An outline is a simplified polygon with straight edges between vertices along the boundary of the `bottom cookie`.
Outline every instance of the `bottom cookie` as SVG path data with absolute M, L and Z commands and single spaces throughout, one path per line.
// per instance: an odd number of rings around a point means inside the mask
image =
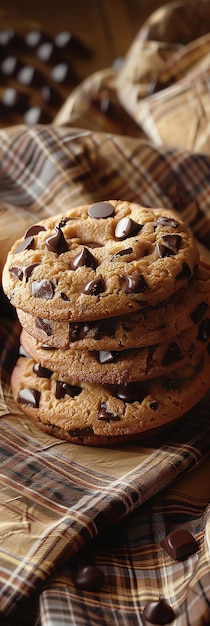
M 14 399 L 22 411 L 32 418 L 39 428 L 49 434 L 72 443 L 94 446 L 112 446 L 138 440 L 145 434 L 151 434 L 155 429 L 169 425 L 174 420 L 180 418 L 204 396 L 209 387 L 209 373 L 210 355 L 208 349 L 183 366 L 165 375 L 142 382 L 130 383 L 122 385 L 98 385 L 73 381 L 67 383 L 54 372 L 42 367 L 30 358 L 26 357 L 20 357 L 12 373 L 11 380 L 12 391 Z

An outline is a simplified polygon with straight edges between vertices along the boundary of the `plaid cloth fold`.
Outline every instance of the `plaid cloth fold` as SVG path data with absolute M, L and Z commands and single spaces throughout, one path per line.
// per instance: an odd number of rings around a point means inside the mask
M 0 623 L 40 626 L 109 626 L 144 626 L 143 609 L 146 603 L 163 595 L 176 611 L 176 626 L 199 626 L 210 623 L 210 566 L 209 449 L 210 437 L 209 414 L 210 394 L 182 420 L 146 444 L 111 450 L 83 448 L 62 442 L 43 433 L 19 411 L 12 400 L 9 377 L 18 352 L 20 326 L 1 291 L 0 355 L 1 371 L 0 400 L 0 479 L 1 487 L 0 510 Z M 193 36 L 186 42 L 154 39 L 154 23 L 157 33 L 161 18 L 164 27 L 176 9 L 176 2 L 150 19 L 133 44 L 121 68 L 102 71 L 84 81 L 69 98 L 52 126 L 31 128 L 16 126 L 0 131 L 0 272 L 12 242 L 32 223 L 80 203 L 112 198 L 130 199 L 146 206 L 167 206 L 179 211 L 193 231 L 205 256 L 210 256 L 210 155 L 208 139 L 208 79 L 209 35 L 196 25 L 199 39 Z M 180 526 L 189 529 L 199 541 L 199 552 L 182 562 L 174 562 L 159 545 L 165 534 Z M 96 563 L 104 570 L 105 582 L 101 593 L 76 591 L 73 580 L 77 563 Z M 179 10 L 185 11 L 185 5 L 179 2 Z M 173 77 L 173 87 L 167 86 Z

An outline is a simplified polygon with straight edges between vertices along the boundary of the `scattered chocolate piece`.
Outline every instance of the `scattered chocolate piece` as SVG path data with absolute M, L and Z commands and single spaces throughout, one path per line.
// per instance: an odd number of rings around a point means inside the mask
M 145 607 L 143 611 L 143 615 L 146 620 L 154 624 L 163 625 L 170 623 L 175 619 L 176 615 L 173 609 L 167 602 L 164 598 L 161 598 L 157 601 L 153 601 L 148 603 Z
M 14 253 L 15 254 L 17 254 L 25 250 L 32 249 L 33 249 L 34 243 L 34 238 L 31 236 L 27 237 L 17 246 L 17 247 Z
M 169 534 L 161 541 L 161 545 L 168 554 L 175 560 L 180 560 L 184 559 L 193 554 L 197 552 L 199 548 L 198 542 L 196 540 L 190 532 L 184 529 L 180 529 L 173 531 Z
M 181 243 L 182 237 L 179 235 L 173 235 L 167 234 L 169 235 L 165 235 L 160 239 L 165 243 L 157 243 L 156 245 L 159 257 L 162 258 L 173 255 L 177 254 Z
M 74 342 L 75 341 L 84 339 L 87 335 L 91 327 L 91 322 L 69 322 L 68 327 L 69 334 L 69 338 L 70 342 Z
M 114 208 L 110 203 L 106 202 L 97 202 L 89 207 L 88 211 L 88 215 L 93 218 L 97 219 L 104 218 L 102 219 L 107 218 L 114 215 Z
M 134 274 L 121 276 L 121 284 L 124 289 L 125 293 L 140 293 L 144 291 L 147 287 L 147 284 L 145 280 L 143 275 L 137 272 L 133 272 L 133 273 Z
M 56 399 L 61 399 L 65 397 L 65 395 L 68 395 L 72 397 L 77 396 L 81 393 L 82 389 L 80 386 L 72 385 L 70 385 L 64 382 L 57 380 L 56 382 L 55 395 Z
M 39 377 L 41 377 L 45 378 L 50 379 L 53 373 L 51 370 L 45 367 L 41 366 L 41 364 L 37 363 L 35 363 L 33 367 L 33 372 Z
M 106 402 L 102 402 L 100 408 L 98 416 L 98 419 L 102 421 L 108 421 L 106 422 L 115 421 L 120 421 L 120 417 L 116 414 L 107 410 L 107 406 Z
M 31 265 L 25 266 L 23 268 L 23 276 L 26 280 L 26 283 L 32 274 L 35 267 L 40 266 L 40 263 L 36 262 L 38 263 L 29 264 Z
M 38 234 L 39 232 L 47 230 L 45 228 L 45 227 L 38 224 L 35 224 L 28 228 L 25 234 L 25 239 L 30 236 L 33 236 Z
M 32 293 L 34 297 L 36 297 L 46 299 L 52 299 L 54 295 L 54 288 L 53 283 L 49 280 L 43 279 L 41 280 L 37 280 L 33 282 L 32 287 Z
M 35 318 L 35 326 L 40 329 L 44 331 L 48 337 L 52 335 L 52 329 L 49 320 L 40 318 L 38 317 L 39 318 Z
M 46 239 L 46 245 L 49 251 L 51 251 L 58 254 L 59 255 L 68 251 L 68 244 L 61 229 L 62 228 L 56 226 L 54 230 L 55 230 L 55 234 Z
M 93 565 L 86 565 L 88 566 L 83 566 L 79 568 L 74 578 L 74 583 L 76 588 L 87 591 L 101 591 L 104 581 L 104 574 L 102 570 L 98 567 Z
M 17 399 L 18 402 L 32 407 L 34 408 L 38 408 L 39 407 L 40 395 L 41 395 L 39 391 L 35 389 L 25 388 L 19 392 Z
M 19 268 L 15 266 L 9 268 L 9 273 L 14 276 L 14 277 L 19 279 L 21 282 L 23 278 L 23 268 Z
M 105 283 L 101 275 L 99 277 L 93 280 L 86 284 L 83 290 L 83 292 L 84 294 L 96 296 L 105 291 Z
M 116 385 L 115 386 L 113 390 L 115 396 L 125 403 L 132 403 L 136 401 L 140 402 L 146 397 L 147 393 L 147 388 L 146 381 L 144 385 L 138 382 L 136 383 L 128 383 Z
M 83 246 L 80 252 L 72 259 L 71 264 L 71 269 L 75 270 L 79 267 L 86 266 L 86 267 L 90 267 L 95 270 L 96 269 L 98 265 L 98 261 L 97 260 L 85 246 Z
M 80 438 L 81 442 L 83 439 L 83 437 L 93 436 L 94 435 L 94 431 L 92 427 L 85 427 L 83 428 L 77 428 L 73 430 L 69 430 L 68 432 L 71 437 L 76 437 Z
M 207 311 L 209 307 L 207 303 L 203 302 L 201 302 L 197 307 L 191 314 L 191 318 L 194 323 L 194 324 L 198 324 L 202 319 L 203 316 Z
M 114 261 L 117 257 L 122 256 L 129 255 L 131 254 L 133 250 L 131 246 L 130 248 L 124 249 L 119 251 L 112 256 L 111 261 Z
M 125 217 L 120 220 L 117 224 L 115 230 L 115 237 L 120 240 L 121 240 L 137 235 L 139 231 L 144 227 L 128 217 Z
M 60 296 L 62 300 L 63 299 L 65 301 L 69 301 L 69 299 L 67 295 L 63 292 L 60 292 Z

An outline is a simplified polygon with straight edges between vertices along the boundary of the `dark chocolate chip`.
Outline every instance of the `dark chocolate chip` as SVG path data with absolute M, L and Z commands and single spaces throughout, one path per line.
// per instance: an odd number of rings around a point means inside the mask
M 110 422 L 111 421 L 120 421 L 120 417 L 116 414 L 107 410 L 107 406 L 106 402 L 102 402 L 99 410 L 98 419 L 102 421 Z
M 178 380 L 174 378 L 167 378 L 164 382 L 164 388 L 168 391 L 175 391 L 179 390 L 180 385 L 179 384 Z
M 99 320 L 96 326 L 95 327 L 94 340 L 98 340 L 105 336 L 112 337 L 114 337 L 117 323 L 117 319 L 111 318 L 106 318 L 108 319 Z
M 177 254 L 181 243 L 182 237 L 179 235 L 171 235 L 170 234 L 162 236 L 162 241 L 165 243 L 157 243 L 157 247 L 158 255 L 161 259 L 162 258 Z
M 30 237 L 25 238 L 17 247 L 14 253 L 15 254 L 17 254 L 25 250 L 32 249 L 33 249 L 34 243 L 34 239 L 32 236 L 28 236 Z
M 55 227 L 55 234 L 46 239 L 46 245 L 49 251 L 59 254 L 59 255 L 68 251 L 68 244 L 61 229 L 59 227 Z
M 191 278 L 192 274 L 193 273 L 191 269 L 188 265 L 188 264 L 184 262 L 183 265 L 182 269 L 180 273 L 175 276 L 176 280 L 184 280 L 190 278 Z
M 114 212 L 114 208 L 111 203 L 105 202 L 97 202 L 89 207 L 88 211 L 88 215 L 93 218 L 97 219 L 104 218 L 102 219 L 107 218 L 113 216 L 115 211 Z
M 159 403 L 157 401 L 153 401 L 155 402 L 150 403 L 150 408 L 154 411 L 156 411 L 158 409 Z
M 160 225 L 160 226 L 164 226 L 168 227 L 177 228 L 177 227 L 179 224 L 179 222 L 173 218 L 171 218 L 164 216 L 160 216 L 156 221 L 154 224 L 155 229 L 156 228 Z
M 34 408 L 38 408 L 39 407 L 40 395 L 41 395 L 39 391 L 35 389 L 27 388 L 25 388 L 20 391 L 18 395 L 17 400 L 19 403 L 24 404 L 30 406 Z
M 9 269 L 9 273 L 15 277 L 16 278 L 18 278 L 21 282 L 23 279 L 23 268 L 19 268 L 15 266 L 10 268 Z
M 82 389 L 80 386 L 72 385 L 70 385 L 64 382 L 58 380 L 56 381 L 55 390 L 55 396 L 57 399 L 61 399 L 65 397 L 65 395 L 72 397 L 78 396 L 81 393 Z
M 136 236 L 138 233 L 143 227 L 143 226 L 128 217 L 123 217 L 117 224 L 115 228 L 115 237 L 120 240 L 121 240 L 125 239 L 129 237 Z
M 168 604 L 164 598 L 161 598 L 157 601 L 153 601 L 148 603 L 145 607 L 143 611 L 143 615 L 145 619 L 153 624 L 164 625 L 170 623 L 174 620 L 176 616 L 174 611 L 172 607 Z
M 69 301 L 69 299 L 67 295 L 63 292 L 60 292 L 60 296 L 62 300 L 63 299 L 65 301 Z
M 134 274 L 121 276 L 121 284 L 124 289 L 125 293 L 140 293 L 144 291 L 147 287 L 147 284 L 145 280 L 143 275 L 137 272 L 132 273 Z
M 76 437 L 81 439 L 81 442 L 84 437 L 90 437 L 94 436 L 94 431 L 92 427 L 86 427 L 82 428 L 77 428 L 70 430 L 68 430 L 68 434 L 72 437 Z
M 133 251 L 132 247 L 125 249 L 119 251 L 112 256 L 111 261 L 114 261 L 117 257 L 121 256 L 130 255 Z
M 28 228 L 25 234 L 25 238 L 28 238 L 26 237 L 37 235 L 39 232 L 47 230 L 45 228 L 45 227 L 38 224 L 35 224 Z
M 169 344 L 163 359 L 162 361 L 162 365 L 165 366 L 175 363 L 183 358 L 183 352 L 180 346 L 174 341 Z
M 98 360 L 100 364 L 104 364 L 112 362 L 116 362 L 119 357 L 121 353 L 118 351 L 110 351 L 101 350 L 98 354 Z
M 201 302 L 191 314 L 191 318 L 195 325 L 196 324 L 197 324 L 202 320 L 203 316 L 207 311 L 209 307 L 207 303 L 203 302 Z
M 88 295 L 95 296 L 96 296 L 105 291 L 106 288 L 105 283 L 101 275 L 97 278 L 96 278 L 85 285 L 84 290 L 83 288 L 83 293 Z
M 26 280 L 26 283 L 32 274 L 35 267 L 39 266 L 39 263 L 34 263 L 23 267 L 23 276 Z
M 91 327 L 91 322 L 71 322 L 68 324 L 69 338 L 70 342 L 75 342 L 73 341 L 81 340 L 85 338 L 89 332 Z
M 104 581 L 104 574 L 102 570 L 98 567 L 93 565 L 85 566 L 80 567 L 76 574 L 74 578 L 74 583 L 77 588 L 82 590 L 91 591 L 101 591 Z
M 47 336 L 51 336 L 52 334 L 52 329 L 49 320 L 40 318 L 38 317 L 39 318 L 35 318 L 35 326 L 39 329 L 43 330 L 46 334 Z
M 35 363 L 33 367 L 33 372 L 39 377 L 50 379 L 53 373 L 50 369 L 47 368 L 42 366 L 38 363 Z
M 52 299 L 54 295 L 54 287 L 53 283 L 49 280 L 43 279 L 41 280 L 37 280 L 32 283 L 32 293 L 34 297 L 46 299 Z
M 86 267 L 90 267 L 95 270 L 98 265 L 98 261 L 96 259 L 87 248 L 83 246 L 81 250 L 78 255 L 72 259 L 71 264 L 71 269 L 75 270 L 79 267 L 86 266 Z
M 199 327 L 199 331 L 197 337 L 197 339 L 203 342 L 205 342 L 209 339 L 210 335 L 210 319 L 206 319 L 202 321 Z
M 121 385 L 117 385 L 113 388 L 114 394 L 115 396 L 125 403 L 132 403 L 136 401 L 140 402 L 141 401 L 146 397 L 147 393 L 147 388 L 146 384 L 140 385 L 142 384 L 138 382 L 136 383 L 126 383 Z
M 161 541 L 161 545 L 169 555 L 175 560 L 180 560 L 184 559 L 193 554 L 197 552 L 199 548 L 198 542 L 196 540 L 190 532 L 184 529 L 180 529 L 173 531 L 169 534 Z

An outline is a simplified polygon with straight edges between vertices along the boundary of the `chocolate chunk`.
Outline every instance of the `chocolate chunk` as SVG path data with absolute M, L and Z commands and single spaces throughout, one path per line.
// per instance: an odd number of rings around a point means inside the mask
M 133 250 L 131 246 L 130 248 L 124 249 L 119 251 L 112 256 L 111 261 L 114 261 L 117 257 L 122 256 L 129 255 L 131 254 Z
M 111 318 L 106 318 L 108 319 L 99 320 L 97 326 L 95 326 L 95 330 L 94 339 L 98 340 L 105 336 L 112 337 L 114 337 L 116 327 L 117 323 L 117 319 Z
M 31 236 L 27 237 L 17 246 L 17 247 L 14 253 L 15 254 L 17 254 L 25 250 L 32 249 L 33 249 L 34 243 L 34 238 Z
M 15 266 L 14 267 L 10 267 L 9 269 L 9 273 L 14 276 L 14 277 L 19 279 L 21 282 L 23 279 L 23 268 L 19 268 Z
M 44 331 L 48 337 L 52 335 L 52 329 L 49 320 L 40 318 L 38 317 L 39 318 L 35 318 L 35 326 L 40 329 Z
M 85 427 L 83 428 L 77 428 L 69 430 L 68 429 L 68 434 L 72 437 L 76 437 L 81 439 L 81 442 L 84 437 L 92 436 L 91 437 L 94 435 L 94 431 L 92 427 Z
M 141 401 L 146 397 L 147 393 L 147 389 L 146 382 L 144 385 L 138 382 L 136 383 L 127 383 L 119 385 L 117 385 L 113 388 L 114 394 L 115 396 L 125 403 L 132 403 L 136 401 L 140 402 Z
M 202 319 L 203 316 L 207 311 L 209 307 L 207 303 L 203 302 L 201 302 L 191 314 L 191 318 L 194 323 L 194 324 L 198 324 Z
M 198 542 L 196 540 L 190 532 L 184 529 L 180 529 L 173 531 L 169 534 L 161 541 L 161 545 L 169 555 L 175 560 L 180 560 L 184 559 L 193 554 L 197 552 L 199 548 Z
M 36 235 L 40 232 L 42 231 L 46 231 L 45 227 L 38 224 L 35 224 L 28 228 L 25 234 L 25 238 Z
M 118 351 L 110 351 L 100 350 L 98 354 L 98 360 L 100 364 L 104 364 L 112 362 L 115 362 L 119 357 L 122 352 L 121 353 Z
M 26 280 L 26 283 L 32 274 L 35 267 L 39 266 L 39 263 L 34 263 L 27 266 L 23 267 L 23 276 Z
M 39 377 L 50 379 L 53 373 L 50 369 L 47 368 L 42 366 L 38 363 L 35 363 L 33 367 L 33 372 Z
M 209 339 L 210 335 L 210 319 L 206 319 L 202 321 L 199 327 L 199 331 L 197 337 L 197 339 L 203 342 L 205 342 Z
M 164 357 L 162 361 L 162 365 L 167 366 L 171 364 L 175 363 L 183 358 L 183 353 L 181 347 L 174 341 L 169 344 L 166 352 Z
M 46 299 L 52 299 L 54 295 L 54 286 L 52 282 L 49 280 L 43 279 L 41 280 L 37 280 L 32 283 L 32 293 L 34 297 L 36 297 Z
M 82 247 L 82 249 L 78 255 L 71 261 L 71 269 L 75 270 L 79 267 L 83 266 L 90 267 L 95 270 L 98 265 L 98 261 L 96 259 L 86 247 Z
M 62 228 L 60 228 L 56 226 L 54 230 L 55 230 L 55 234 L 46 239 L 46 245 L 49 251 L 59 254 L 59 255 L 68 251 L 68 244 L 61 229 Z
M 143 611 L 143 616 L 145 619 L 153 624 L 164 625 L 170 623 L 174 620 L 176 616 L 174 611 L 172 607 L 168 604 L 164 598 L 161 598 L 157 601 L 152 601 L 146 605 Z
M 159 403 L 157 401 L 153 401 L 155 402 L 150 403 L 150 408 L 154 411 L 156 411 L 158 409 Z
M 20 391 L 18 395 L 17 400 L 19 403 L 24 404 L 30 406 L 34 408 L 38 408 L 41 394 L 38 390 L 29 388 L 25 388 Z
M 126 294 L 131 293 L 140 293 L 144 291 L 147 287 L 147 284 L 145 280 L 143 275 L 137 272 L 133 272 L 133 274 L 129 275 L 121 276 L 121 284 Z
M 98 417 L 99 420 L 108 422 L 113 421 L 120 421 L 120 417 L 118 415 L 111 412 L 107 410 L 107 406 L 106 402 L 102 402 L 100 408 L 99 412 Z
M 162 241 L 165 243 L 157 243 L 157 249 L 159 257 L 162 258 L 173 255 L 177 254 L 181 243 L 182 237 L 179 235 L 171 235 L 170 234 L 162 236 Z
M 120 240 L 121 240 L 137 235 L 139 231 L 144 227 L 128 217 L 125 217 L 120 220 L 117 224 L 115 228 L 115 237 Z
M 104 218 L 102 219 L 107 218 L 114 215 L 114 208 L 110 203 L 106 202 L 97 202 L 89 207 L 88 211 L 88 215 L 93 218 L 97 219 Z
M 62 300 L 63 299 L 65 301 L 69 301 L 69 299 L 67 295 L 63 292 L 60 292 L 60 296 Z
M 82 389 L 81 387 L 74 385 L 70 385 L 64 382 L 58 380 L 56 381 L 55 390 L 55 395 L 56 399 L 61 399 L 65 397 L 65 395 L 72 397 L 78 396 L 81 393 Z
M 176 229 L 179 224 L 179 222 L 173 218 L 171 218 L 164 216 L 160 216 L 156 221 L 154 224 L 154 228 L 156 229 L 159 225 L 162 226 L 171 227 Z
M 79 568 L 74 578 L 74 583 L 76 588 L 87 591 L 101 591 L 104 581 L 104 573 L 99 567 L 92 565 L 87 566 L 83 566 Z
M 184 280 L 188 278 L 191 278 L 193 272 L 192 272 L 190 267 L 189 267 L 187 263 L 184 262 L 183 265 L 182 269 L 180 273 L 175 276 L 176 280 Z
M 91 327 L 91 322 L 71 322 L 68 324 L 69 338 L 70 342 L 75 342 L 73 341 L 81 340 L 85 338 L 89 332 Z
M 83 288 L 83 293 L 89 295 L 94 296 L 98 295 L 103 292 L 104 292 L 106 287 L 103 279 L 102 276 L 98 276 L 100 277 L 96 278 L 85 285 L 84 290 Z

